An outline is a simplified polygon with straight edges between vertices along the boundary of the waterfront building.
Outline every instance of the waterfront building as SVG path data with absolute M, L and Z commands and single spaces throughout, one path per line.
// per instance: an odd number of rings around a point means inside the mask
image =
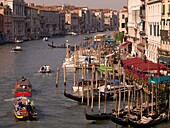
M 158 50 L 160 47 L 160 39 L 161 41 L 160 30 L 161 14 L 162 1 L 160 0 L 148 0 L 147 2 L 146 13 L 147 11 L 146 16 L 147 14 L 146 19 L 147 22 L 146 23 L 148 34 L 148 43 L 146 47 L 146 57 L 150 60 L 156 63 L 157 63 L 158 55 Z
M 11 40 L 12 36 L 12 15 L 11 8 L 8 6 L 0 6 L 0 14 L 4 15 L 3 16 L 3 23 L 2 21 L 3 26 L 3 30 L 4 40 L 7 42 Z
M 81 22 L 80 26 L 82 33 L 89 33 L 91 31 L 92 25 L 92 17 L 93 13 L 91 9 L 90 11 L 87 7 L 83 7 L 82 10 L 82 15 L 80 19 L 80 24 Z
M 169 18 L 170 14 L 170 1 L 168 0 L 164 0 L 164 2 L 162 4 L 162 13 L 160 25 L 160 33 L 161 37 L 160 48 L 158 50 L 158 54 L 160 62 L 161 62 L 167 65 L 168 66 L 170 66 L 170 16 Z
M 35 7 L 33 3 L 28 3 L 30 4 L 26 4 L 25 9 L 25 14 L 26 18 L 25 23 L 25 30 L 26 34 L 25 32 L 26 37 L 33 39 L 38 38 L 39 38 L 40 35 L 42 30 L 41 29 L 40 23 L 41 21 L 41 17 L 39 17 L 38 12 L 39 10 Z
M 97 27 L 98 31 L 104 31 L 104 15 L 103 11 L 99 10 L 96 9 L 94 13 L 95 17 L 96 15 L 96 19 L 98 22 L 97 21 L 98 25 L 97 23 L 98 29 Z
M 125 35 L 127 33 L 126 24 L 128 17 L 128 10 L 127 6 L 124 6 L 122 11 L 121 9 L 119 12 L 119 31 L 124 33 Z
M 140 12 L 141 0 L 128 0 L 128 30 L 127 39 L 131 44 L 132 42 L 132 48 L 131 55 L 135 55 L 139 54 L 140 51 L 137 49 L 137 45 L 140 44 L 141 40 L 140 42 L 140 25 L 141 21 L 140 16 Z
M 36 6 L 38 9 L 38 15 L 40 18 L 40 26 L 41 24 L 40 28 L 41 26 L 40 31 L 40 35 L 45 36 L 53 36 L 58 35 L 59 31 L 59 12 L 55 10 L 55 8 L 50 7 L 52 6 L 47 7 L 49 6 Z
M 70 32 L 74 32 L 78 33 L 79 31 L 79 25 L 80 27 L 79 22 L 79 17 L 77 13 L 71 12 L 67 12 L 65 18 L 66 18 L 65 23 L 66 21 L 66 28 L 67 30 L 66 31 Z
M 24 14 L 25 8 L 25 4 L 24 0 L 5 0 L 5 3 L 3 4 L 6 4 L 10 6 L 12 13 L 12 23 L 13 29 L 12 27 L 13 32 L 11 33 L 13 33 L 13 37 L 16 38 L 23 38 L 21 37 L 25 36 L 25 12 Z
M 112 30 L 113 28 L 113 19 L 112 21 L 113 15 L 113 10 L 109 9 L 103 9 L 104 15 L 104 29 L 107 30 Z
M 65 17 L 65 12 L 64 11 L 60 11 L 59 14 L 59 35 L 65 35 L 66 34 L 66 30 Z
M 114 31 L 118 31 L 119 29 L 119 15 L 118 11 L 114 10 L 113 13 L 113 29 Z

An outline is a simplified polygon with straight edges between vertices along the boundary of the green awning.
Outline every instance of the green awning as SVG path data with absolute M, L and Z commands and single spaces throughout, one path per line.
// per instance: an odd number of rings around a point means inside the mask
M 160 62 L 161 62 L 167 65 L 170 65 L 170 57 L 160 56 L 159 58 Z
M 157 77 L 150 78 L 148 81 L 151 83 L 158 84 L 160 82 L 161 83 L 165 83 L 169 81 L 170 81 L 170 76 L 160 76 L 159 78 Z
M 100 66 L 100 68 L 99 66 L 97 70 L 100 71 L 105 72 L 105 70 L 106 68 L 108 72 L 112 72 L 113 71 L 113 67 L 111 66 L 107 67 L 109 66 L 106 67 L 104 66 Z

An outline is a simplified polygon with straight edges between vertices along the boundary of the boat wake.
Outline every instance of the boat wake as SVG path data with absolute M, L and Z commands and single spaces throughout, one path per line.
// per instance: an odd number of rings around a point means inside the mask
M 40 73 L 38 72 L 32 75 L 37 76 L 44 76 L 42 77 L 48 76 L 52 76 L 54 74 L 52 73 Z
M 14 101 L 18 98 L 10 98 L 8 99 L 4 99 L 5 102 Z

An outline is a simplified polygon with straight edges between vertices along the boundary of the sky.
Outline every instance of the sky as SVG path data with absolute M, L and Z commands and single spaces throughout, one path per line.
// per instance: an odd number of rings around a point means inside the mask
M 25 0 L 26 3 L 30 3 L 32 2 L 36 4 L 37 5 L 62 5 L 67 4 L 76 6 L 81 7 L 88 7 L 89 9 L 104 8 L 109 8 L 115 10 L 119 10 L 123 9 L 123 6 L 128 4 L 127 3 L 128 0 Z

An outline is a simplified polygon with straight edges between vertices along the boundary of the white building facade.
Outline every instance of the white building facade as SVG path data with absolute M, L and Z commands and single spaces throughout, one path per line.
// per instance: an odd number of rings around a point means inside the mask
M 161 0 L 149 0 L 147 1 L 146 12 L 146 23 L 148 35 L 147 34 L 148 38 L 148 44 L 146 46 L 146 54 L 145 52 L 147 59 L 148 59 L 156 63 L 157 63 L 158 55 L 158 48 L 160 48 L 160 44 L 161 38 L 160 34 L 161 24 L 160 26 L 161 20 L 161 9 L 162 5 Z

